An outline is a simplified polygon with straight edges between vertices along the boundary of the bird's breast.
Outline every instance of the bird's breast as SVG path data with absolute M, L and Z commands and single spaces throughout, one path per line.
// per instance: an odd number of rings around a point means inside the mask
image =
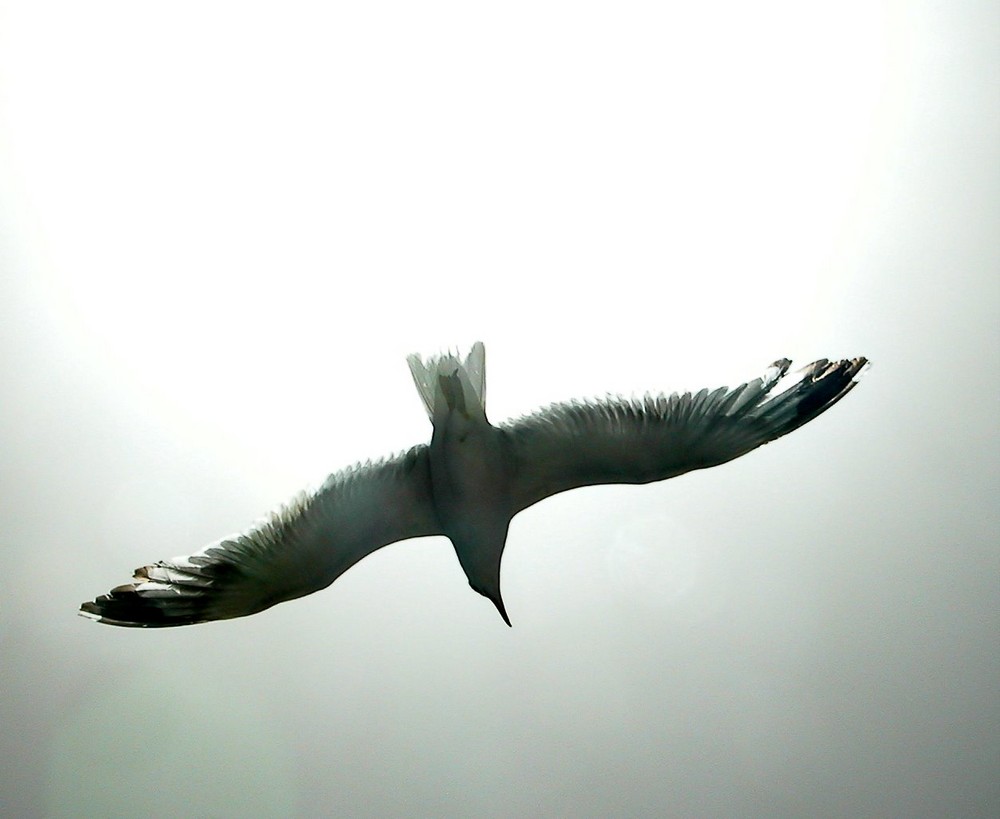
M 501 519 L 509 521 L 512 509 L 510 500 L 511 462 L 502 432 L 485 421 L 467 418 L 462 413 L 452 412 L 435 426 L 429 454 L 432 490 L 439 518 L 447 531 L 462 530 L 488 525 Z

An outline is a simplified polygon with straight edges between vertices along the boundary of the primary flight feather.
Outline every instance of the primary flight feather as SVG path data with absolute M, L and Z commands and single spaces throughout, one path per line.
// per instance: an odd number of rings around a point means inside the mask
M 580 486 L 613 483 L 649 483 L 729 461 L 805 425 L 853 389 L 866 358 L 816 361 L 787 379 L 790 360 L 778 360 L 759 378 L 734 388 L 690 393 L 557 404 L 495 428 L 485 415 L 485 349 L 478 341 L 464 360 L 452 353 L 425 360 L 412 354 L 407 361 L 433 428 L 430 445 L 418 445 L 400 456 L 334 473 L 315 494 L 304 495 L 245 533 L 224 538 L 191 555 L 137 568 L 132 581 L 81 605 L 80 614 L 103 623 L 134 627 L 177 626 L 244 616 L 325 588 L 363 557 L 391 542 L 430 535 L 447 535 L 472 588 L 492 601 L 510 626 L 500 591 L 500 564 L 510 521 L 516 513 L 547 497 Z

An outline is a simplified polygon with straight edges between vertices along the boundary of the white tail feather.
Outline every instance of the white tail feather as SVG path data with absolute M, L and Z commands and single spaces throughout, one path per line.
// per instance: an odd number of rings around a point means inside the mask
M 461 387 L 464 404 L 468 411 L 485 414 L 485 349 L 482 342 L 476 342 L 463 361 L 456 353 L 447 353 L 424 360 L 417 354 L 408 355 L 407 360 L 413 378 L 429 418 L 434 421 L 435 413 L 445 413 L 452 408 L 446 391 L 442 386 L 442 380 L 457 377 Z

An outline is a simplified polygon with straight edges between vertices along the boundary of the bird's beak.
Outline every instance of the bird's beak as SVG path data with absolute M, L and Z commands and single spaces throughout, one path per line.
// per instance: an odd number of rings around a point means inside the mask
M 501 616 L 508 627 L 512 627 L 511 622 L 506 612 L 502 598 L 498 592 L 495 597 L 490 596 L 490 598 L 495 605 Z

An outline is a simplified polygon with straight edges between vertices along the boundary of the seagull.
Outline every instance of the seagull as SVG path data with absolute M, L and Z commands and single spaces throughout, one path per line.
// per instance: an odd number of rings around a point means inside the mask
M 789 376 L 790 360 L 776 360 L 761 377 L 735 387 L 678 394 L 559 403 L 495 427 L 485 413 L 485 347 L 477 341 L 465 357 L 449 352 L 426 360 L 411 354 L 407 363 L 433 428 L 430 445 L 418 445 L 394 457 L 354 466 L 330 476 L 315 493 L 302 495 L 243 533 L 226 537 L 191 555 L 158 562 L 136 569 L 132 581 L 81 605 L 80 615 L 106 624 L 129 627 L 179 626 L 246 616 L 323 589 L 364 557 L 392 542 L 442 534 L 450 539 L 471 587 L 492 602 L 507 625 L 511 624 L 501 594 L 501 560 L 511 520 L 517 513 L 550 496 L 579 487 L 601 484 L 646 484 L 731 461 L 812 421 L 851 391 L 867 361 L 864 357 L 837 361 L 822 359 Z

